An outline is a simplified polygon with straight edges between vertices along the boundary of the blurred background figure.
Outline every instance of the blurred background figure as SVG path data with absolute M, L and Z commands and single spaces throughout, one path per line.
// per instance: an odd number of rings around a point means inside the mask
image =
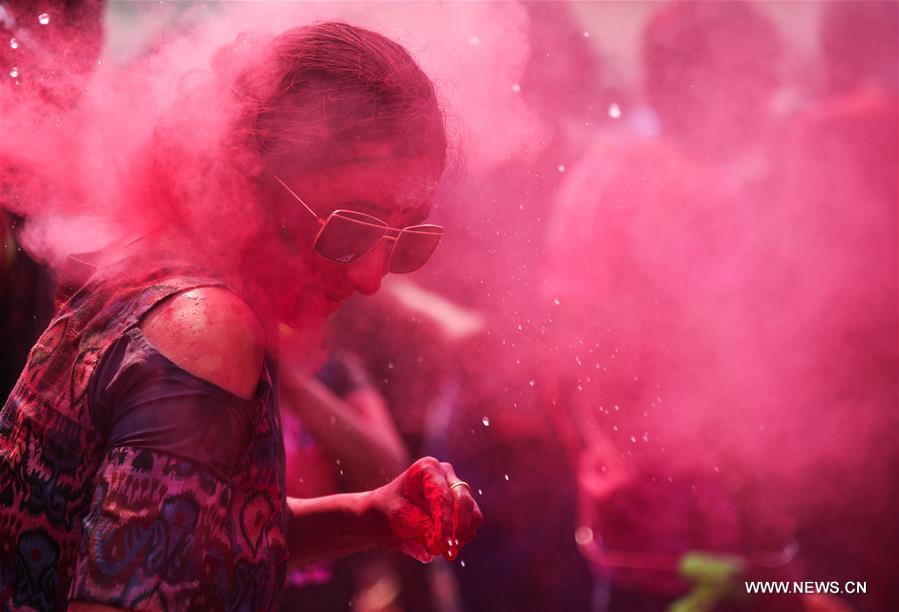
M 672 2 L 661 7 L 647 20 L 641 44 L 646 103 L 658 118 L 658 130 L 601 132 L 562 185 L 548 230 L 548 296 L 555 296 L 562 333 L 549 338 L 547 354 L 555 354 L 553 402 L 566 407 L 573 424 L 557 419 L 560 437 L 580 452 L 581 522 L 577 540 L 599 570 L 597 606 L 609 610 L 695 609 L 693 576 L 683 568 L 691 550 L 745 560 L 741 573 L 781 580 L 824 575 L 813 543 L 807 553 L 800 544 L 830 539 L 808 534 L 804 521 L 820 515 L 815 501 L 836 504 L 848 482 L 822 488 L 811 470 L 837 460 L 851 466 L 853 454 L 872 444 L 883 465 L 861 481 L 887 483 L 894 459 L 863 415 L 853 424 L 849 404 L 863 405 L 882 416 L 896 381 L 880 384 L 877 372 L 895 374 L 895 258 L 881 248 L 895 245 L 895 114 L 872 118 L 851 137 L 847 128 L 822 129 L 831 146 L 809 143 L 806 151 L 791 149 L 795 123 L 804 123 L 781 88 L 789 57 L 775 25 L 758 5 L 741 2 Z M 800 597 L 741 598 L 735 581 L 704 609 L 803 609 L 810 602 Z M 823 308 L 822 291 L 830 295 L 852 277 L 867 287 L 867 301 L 846 308 L 851 317 L 838 323 Z M 849 359 L 858 389 L 838 388 L 822 363 L 856 344 L 867 360 Z M 850 157 L 852 168 L 829 167 L 816 160 L 823 149 Z M 834 247 L 835 232 L 850 240 L 853 226 L 875 244 Z M 849 519 L 832 536 L 850 548 L 860 537 L 845 531 Z M 872 329 L 888 347 L 857 338 L 859 328 Z M 845 279 L 829 265 L 845 269 L 851 259 L 856 267 Z M 879 212 L 873 215 L 857 209 L 859 198 Z M 895 26 L 879 29 L 895 46 Z M 853 29 L 866 18 L 839 19 Z M 836 452 L 825 451 L 826 441 L 840 441 Z M 856 436 L 837 433 L 852 424 Z M 880 5 L 859 12 L 889 12 Z M 822 332 L 838 340 L 823 345 Z M 884 504 L 870 514 L 883 519 Z M 844 220 L 826 209 L 839 206 Z M 829 10 L 853 12 L 846 4 Z M 862 547 L 876 557 L 877 545 Z
M 401 472 L 409 457 L 383 399 L 372 382 L 359 358 L 352 353 L 336 350 L 328 354 L 313 377 L 308 374 L 305 360 L 285 359 L 285 363 L 292 364 L 282 370 L 281 411 L 287 461 L 288 495 L 303 498 L 346 492 L 360 491 L 383 485 Z M 335 562 L 319 563 L 290 571 L 282 610 L 341 610 L 352 604 L 356 610 L 375 612 L 408 610 L 409 589 L 403 585 L 397 565 L 402 565 L 401 559 L 374 552 Z M 295 347 L 291 341 L 294 331 L 284 328 L 282 348 L 287 355 L 299 348 L 297 355 L 305 354 L 304 347 Z
M 103 0 L 19 0 L 0 2 L 0 61 L 3 71 L 0 80 L 5 104 L 14 104 L 18 97 L 25 95 L 39 95 L 51 109 L 61 112 L 78 104 L 82 92 L 70 86 L 76 80 L 56 78 L 62 70 L 69 76 L 87 77 L 96 65 L 103 43 Z M 0 158 L 0 319 L 0 338 L 4 344 L 0 356 L 0 396 L 7 397 L 26 362 L 27 353 L 48 322 L 53 310 L 54 281 L 50 271 L 23 249 L 18 238 L 26 223 L 19 200 L 22 181 L 28 182 L 30 192 L 39 177 L 27 176 L 15 159 Z M 53 21 L 54 29 L 45 28 L 43 21 Z
M 898 10 L 895 2 L 832 2 L 821 4 L 817 33 L 821 57 L 820 78 L 807 106 L 794 116 L 784 133 L 777 197 L 768 221 L 769 235 L 755 247 L 764 259 L 764 274 L 756 286 L 779 299 L 759 300 L 756 313 L 772 372 L 771 384 L 786 391 L 769 405 L 785 424 L 778 445 L 791 451 L 783 455 L 782 471 L 791 473 L 789 495 L 794 501 L 808 574 L 850 581 L 849 574 L 868 576 L 869 597 L 849 602 L 861 610 L 895 609 L 899 604 L 894 580 L 899 549 L 899 463 L 895 446 L 899 417 L 896 410 L 897 387 L 897 238 L 899 100 L 896 91 Z
M 784 45 L 776 26 L 757 4 L 732 0 L 725 3 L 676 1 L 662 5 L 649 19 L 644 29 L 641 46 L 646 101 L 656 113 L 665 139 L 695 160 L 724 169 L 727 178 L 739 184 L 751 179 L 759 164 L 763 164 L 769 137 L 777 126 L 774 95 L 781 86 L 784 73 Z
M 433 401 L 426 452 L 443 452 L 467 468 L 485 512 L 508 517 L 503 525 L 489 524 L 477 546 L 466 551 L 465 564 L 454 568 L 465 610 L 517 611 L 590 610 L 591 581 L 587 562 L 579 555 L 573 536 L 576 513 L 575 465 L 550 426 L 554 407 L 544 403 L 533 387 L 544 362 L 540 353 L 541 335 L 552 333 L 537 317 L 535 297 L 540 291 L 545 229 L 559 186 L 603 120 L 609 94 L 603 81 L 603 62 L 571 5 L 526 1 L 528 52 L 519 78 L 510 78 L 509 86 L 535 118 L 535 128 L 525 154 L 488 169 L 475 168 L 455 199 L 462 206 L 460 230 L 446 239 L 452 250 L 437 284 L 426 284 L 483 320 L 484 329 L 460 342 L 437 344 L 455 357 L 444 370 L 440 395 Z

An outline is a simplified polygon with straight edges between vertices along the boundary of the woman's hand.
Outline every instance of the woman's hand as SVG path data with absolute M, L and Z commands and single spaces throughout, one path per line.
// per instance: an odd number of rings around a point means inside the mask
M 401 551 L 423 562 L 430 562 L 435 555 L 442 555 L 448 560 L 454 560 L 463 546 L 472 539 L 483 521 L 483 516 L 467 485 L 457 477 L 451 465 L 428 456 L 414 463 L 396 479 L 370 493 L 369 511 L 376 521 L 379 545 Z

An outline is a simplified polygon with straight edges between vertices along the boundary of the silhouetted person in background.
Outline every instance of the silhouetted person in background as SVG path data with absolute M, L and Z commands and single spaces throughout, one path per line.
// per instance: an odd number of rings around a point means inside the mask
M 38 94 L 47 102 L 48 108 L 69 109 L 78 104 L 82 90 L 71 86 L 81 76 L 86 82 L 100 55 L 103 42 L 103 22 L 104 0 L 0 1 L 0 63 L 4 71 L 0 86 L 8 90 L 3 96 L 14 103 L 18 96 Z M 54 279 L 49 269 L 34 259 L 22 248 L 19 237 L 27 225 L 17 191 L 23 169 L 13 160 L 0 158 L 0 257 L 0 336 L 4 345 L 0 355 L 0 397 L 8 396 L 24 365 L 29 350 L 48 323 L 53 310 Z M 26 182 L 37 182 L 39 177 L 25 177 Z M 40 19 L 43 14 L 48 21 L 44 25 Z

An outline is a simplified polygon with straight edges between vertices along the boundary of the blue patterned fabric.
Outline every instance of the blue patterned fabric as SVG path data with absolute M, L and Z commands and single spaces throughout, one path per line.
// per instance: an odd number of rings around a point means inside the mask
M 193 276 L 173 265 L 142 276 L 131 263 L 95 275 L 63 304 L 32 351 L 25 369 L 0 414 L 0 608 L 5 609 L 59 610 L 74 598 L 134 609 L 173 610 L 191 609 L 262 610 L 277 608 L 286 573 L 286 499 L 284 493 L 284 452 L 274 387 L 268 366 L 251 409 L 235 412 L 225 399 L 202 393 L 187 394 L 195 419 L 212 409 L 207 402 L 222 401 L 220 414 L 239 421 L 215 425 L 241 434 L 218 441 L 231 450 L 217 455 L 186 452 L 205 438 L 188 425 L 163 430 L 171 445 L 154 445 L 152 436 L 129 436 L 97 416 L 114 414 L 96 410 L 100 395 L 96 375 L 113 346 L 134 331 L 141 317 L 161 300 L 192 288 L 221 284 L 214 279 Z M 145 349 L 141 358 L 157 363 L 161 356 Z M 146 415 L 130 420 L 147 427 Z M 128 424 L 128 411 L 115 417 Z M 187 437 L 178 447 L 179 430 Z

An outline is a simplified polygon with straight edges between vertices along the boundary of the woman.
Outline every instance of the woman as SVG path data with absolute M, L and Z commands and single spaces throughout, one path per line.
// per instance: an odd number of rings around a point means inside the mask
M 445 162 L 446 142 L 442 116 L 432 84 L 403 48 L 377 34 L 338 22 L 297 28 L 258 45 L 244 37 L 215 56 L 215 77 L 189 91 L 154 135 L 146 159 L 134 176 L 133 213 L 154 209 L 158 229 L 138 242 L 103 256 L 89 279 L 66 298 L 35 348 L 0 417 L 0 602 L 12 608 L 94 610 L 113 608 L 154 609 L 270 609 L 276 607 L 288 565 L 384 545 L 426 560 L 440 553 L 452 560 L 483 520 L 476 504 L 449 464 L 422 458 L 393 481 L 373 491 L 302 500 L 285 497 L 283 446 L 274 385 L 277 325 L 280 321 L 310 333 L 352 293 L 374 294 L 385 272 L 410 272 L 423 264 L 439 241 L 440 227 L 422 225 Z

